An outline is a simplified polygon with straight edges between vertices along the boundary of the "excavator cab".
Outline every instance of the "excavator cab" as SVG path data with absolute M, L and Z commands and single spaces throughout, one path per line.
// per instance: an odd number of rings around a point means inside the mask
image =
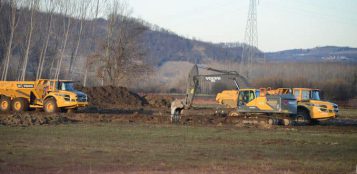
M 246 90 L 243 90 L 239 91 L 238 102 L 238 106 L 242 106 L 247 104 L 256 98 L 256 92 L 260 93 L 258 92 L 260 91 L 253 90 L 249 90 L 250 89 Z

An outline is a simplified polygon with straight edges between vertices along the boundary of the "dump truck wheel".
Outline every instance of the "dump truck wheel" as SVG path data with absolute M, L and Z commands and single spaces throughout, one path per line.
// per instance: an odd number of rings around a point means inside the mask
M 76 108 L 72 108 L 74 109 L 67 109 L 66 113 L 74 113 L 79 109 Z
M 15 98 L 12 103 L 12 110 L 16 112 L 19 112 L 28 111 L 29 107 L 29 103 L 26 99 L 22 98 Z
M 61 107 L 60 112 L 65 113 L 75 113 L 77 110 L 77 108 L 68 109 L 66 108 L 62 108 Z
M 269 118 L 268 120 L 268 124 L 271 125 L 279 125 L 279 120 L 274 118 Z
M 282 121 L 282 122 L 284 126 L 288 126 L 291 125 L 291 120 L 286 118 L 285 117 Z
M 310 124 L 311 120 L 310 116 L 308 112 L 309 111 L 303 110 L 299 110 L 297 113 L 296 117 L 295 121 L 296 119 L 297 124 Z
M 2 98 L 1 96 L 0 103 L 0 110 L 4 112 L 9 112 L 11 109 L 11 102 L 10 98 L 3 96 Z
M 313 125 L 317 125 L 321 123 L 320 122 L 319 120 L 311 120 L 311 124 Z
M 50 99 L 46 99 L 44 103 L 44 111 L 48 113 L 55 113 L 59 111 L 59 108 L 58 108 L 56 100 L 53 98 L 48 98 Z

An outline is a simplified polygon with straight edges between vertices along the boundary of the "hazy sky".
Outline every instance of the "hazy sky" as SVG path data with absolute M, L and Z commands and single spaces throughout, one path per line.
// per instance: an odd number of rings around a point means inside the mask
M 258 7 L 258 20 L 259 48 L 265 51 L 274 51 L 295 48 L 308 48 L 327 45 L 348 46 L 357 47 L 357 0 L 260 0 Z M 249 0 L 128 0 L 128 2 L 133 9 L 133 16 L 141 18 L 149 22 L 170 30 L 180 35 L 185 36 L 190 38 L 194 37 L 201 40 L 215 42 L 240 42 L 244 40 L 244 36 L 249 4 Z

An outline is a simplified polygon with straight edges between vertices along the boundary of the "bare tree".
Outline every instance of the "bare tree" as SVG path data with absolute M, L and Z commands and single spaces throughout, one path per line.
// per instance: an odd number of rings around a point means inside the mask
M 19 18 L 17 12 L 17 7 L 19 6 L 20 2 L 19 0 L 10 0 L 9 3 L 11 9 L 9 10 L 11 11 L 9 16 L 10 26 L 10 33 L 9 40 L 7 46 L 5 58 L 5 60 L 3 64 L 3 70 L 1 78 L 2 81 L 6 81 L 7 79 L 9 66 L 11 57 L 12 57 L 12 49 L 14 36 L 16 28 L 18 24 Z
M 52 30 L 51 31 L 52 25 L 53 17 L 56 6 L 54 2 L 54 0 L 47 0 L 46 2 L 45 0 L 46 12 L 49 14 L 47 26 L 47 33 L 45 41 L 40 53 L 39 62 L 37 69 L 36 75 L 36 79 L 38 79 L 42 78 L 42 76 L 45 60 L 47 52 L 49 42 Z
M 92 7 L 95 12 L 94 17 L 92 20 L 91 25 L 91 34 L 92 38 L 91 49 L 93 49 L 94 50 L 96 46 L 96 21 L 98 17 L 99 14 L 100 0 L 97 0 L 96 3 L 97 4 L 92 6 Z M 83 82 L 83 84 L 84 88 L 87 84 L 88 74 L 88 70 L 92 65 L 95 59 L 97 59 L 101 57 L 99 56 L 95 56 L 91 55 L 86 58 L 86 63 L 84 75 Z
M 2 11 L 3 5 L 3 0 L 0 0 L 0 13 Z
M 130 11 L 126 3 L 121 1 L 114 1 L 110 8 L 108 17 L 107 34 L 106 42 L 104 46 L 105 52 L 102 57 L 102 61 L 101 65 L 99 69 L 98 75 L 102 76 L 102 85 L 104 85 L 104 77 L 107 77 L 107 84 L 114 85 L 119 85 L 123 82 L 128 82 L 129 78 L 134 75 L 143 73 L 143 71 L 147 70 L 145 61 L 144 60 L 144 53 L 140 46 L 139 41 L 139 37 L 147 28 L 133 19 L 129 17 Z
M 29 56 L 30 49 L 32 37 L 34 25 L 34 21 L 33 23 L 35 12 L 38 10 L 39 6 L 39 0 L 28 0 L 28 5 L 31 12 L 30 16 L 29 27 L 29 28 L 27 32 L 27 36 L 26 43 L 27 43 L 23 62 L 22 72 L 19 77 L 19 81 L 20 80 L 24 81 L 26 76 L 26 72 Z
M 109 72 L 111 72 L 111 67 L 107 65 L 111 63 L 111 58 L 109 54 L 109 50 L 112 42 L 111 39 L 113 39 L 112 35 L 117 21 L 117 17 L 119 14 L 120 7 L 122 10 L 123 8 L 123 4 L 122 6 L 121 1 L 115 0 L 113 0 L 112 3 L 107 3 L 108 21 L 107 26 L 107 30 L 106 45 L 104 46 L 105 50 L 105 54 L 101 61 L 102 64 L 108 64 L 101 67 L 100 68 L 101 73 L 98 73 L 99 76 L 101 76 L 101 85 L 104 86 L 105 76 L 105 71 L 107 71 L 109 76 Z
M 62 0 L 64 1 L 60 1 L 60 11 L 63 12 L 64 17 L 63 21 L 64 19 L 63 25 L 64 23 L 64 29 L 62 45 L 60 52 L 60 56 L 58 60 L 54 79 L 59 79 L 59 77 L 61 70 L 62 64 L 67 46 L 67 45 L 72 19 L 70 15 L 72 14 L 73 10 L 73 1 L 69 0 Z
M 81 3 L 77 3 L 77 5 L 76 5 L 79 10 L 78 17 L 80 20 L 79 25 L 78 38 L 75 46 L 73 51 L 72 52 L 70 60 L 70 63 L 67 75 L 67 78 L 71 78 L 72 80 L 72 76 L 70 77 L 73 66 L 74 61 L 75 62 L 78 55 L 78 51 L 81 41 L 82 34 L 83 30 L 83 26 L 85 21 L 88 14 L 87 14 L 89 6 L 91 2 L 89 0 L 87 1 L 81 1 Z
M 87 79 L 88 75 L 88 72 L 90 68 L 94 67 L 94 66 L 98 61 L 99 59 L 100 61 L 101 55 L 94 53 L 95 54 L 90 54 L 92 55 L 87 56 L 86 61 L 85 74 L 83 84 L 84 88 L 85 87 L 87 86 L 87 82 L 88 78 Z M 98 72 L 103 72 L 101 71 L 100 71 Z

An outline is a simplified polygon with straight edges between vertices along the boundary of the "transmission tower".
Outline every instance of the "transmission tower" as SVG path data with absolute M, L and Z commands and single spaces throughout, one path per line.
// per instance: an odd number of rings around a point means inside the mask
M 257 57 L 258 47 L 258 41 L 257 20 L 257 0 L 249 0 L 250 2 L 249 7 L 248 18 L 247 20 L 245 33 L 242 54 L 241 62 L 240 67 L 240 73 L 244 75 L 245 75 L 248 79 L 251 74 L 252 65 Z

